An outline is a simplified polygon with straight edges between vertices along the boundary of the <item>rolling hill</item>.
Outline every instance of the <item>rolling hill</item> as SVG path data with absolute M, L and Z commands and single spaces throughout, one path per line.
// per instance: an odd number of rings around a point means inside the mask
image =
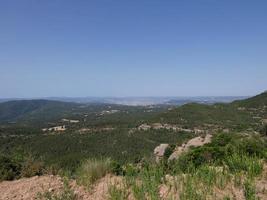
M 167 107 L 163 105 L 152 109 L 140 106 L 135 107 L 119 105 L 105 104 L 82 104 L 49 100 L 19 100 L 0 103 L 0 123 L 19 123 L 32 125 L 35 124 L 46 124 L 52 122 L 56 122 L 63 118 L 69 118 L 71 117 L 83 119 L 84 114 L 88 115 L 87 125 L 92 124 L 98 125 L 109 124 L 115 125 L 122 124 L 135 124 L 142 121 L 150 123 L 157 122 L 175 124 L 190 128 L 197 127 L 207 128 L 209 126 L 213 126 L 213 128 L 218 128 L 222 127 L 227 128 L 242 130 L 250 128 L 256 128 L 261 124 L 261 120 L 267 118 L 267 94 L 266 92 L 253 97 L 242 100 L 238 100 L 231 103 L 216 103 L 211 105 L 196 103 L 189 103 L 175 108 L 171 110 L 167 110 Z M 117 110 L 121 111 L 112 115 L 107 115 L 97 116 L 97 113 L 107 110 Z
M 41 118 L 46 119 L 54 119 L 59 117 L 65 114 L 78 107 L 78 104 L 72 103 L 68 103 L 56 101 L 44 100 L 16 100 L 18 101 L 13 101 L 5 102 L 0 104 L 0 122 L 11 122 L 22 121 L 27 120 L 27 121 Z
M 240 130 L 244 130 L 249 128 L 253 128 L 257 129 L 262 124 L 262 120 L 267 118 L 267 93 L 265 92 L 254 97 L 242 100 L 235 101 L 231 103 L 226 104 L 218 103 L 211 105 L 200 104 L 196 103 L 192 103 L 181 106 L 167 112 L 161 113 L 152 120 L 155 122 L 160 120 L 163 123 L 177 124 L 181 125 L 185 127 L 202 127 L 206 128 L 210 127 L 217 128 L 228 128 Z

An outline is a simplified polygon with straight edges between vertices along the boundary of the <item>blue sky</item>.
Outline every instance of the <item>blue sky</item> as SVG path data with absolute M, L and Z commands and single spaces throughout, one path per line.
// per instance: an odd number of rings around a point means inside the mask
M 11 97 L 38 97 L 61 96 L 75 97 L 88 96 L 195 96 L 254 95 L 267 89 L 267 0 L 165 0 L 47 0 L 43 1 L 31 0 L 0 0 L 0 98 Z

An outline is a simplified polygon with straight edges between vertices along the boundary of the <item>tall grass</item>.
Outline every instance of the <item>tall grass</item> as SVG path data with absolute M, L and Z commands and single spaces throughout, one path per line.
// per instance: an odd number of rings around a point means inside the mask
M 216 187 L 222 189 L 224 189 L 231 180 L 231 177 L 229 173 L 225 168 L 213 166 L 205 165 L 203 165 L 193 170 L 191 169 L 189 173 L 185 174 L 179 174 L 180 178 L 175 180 L 180 180 L 180 183 L 175 183 L 175 185 L 181 184 L 179 185 L 181 185 L 179 193 L 180 193 L 180 199 L 183 200 L 191 200 L 195 199 L 198 200 L 207 199 L 208 196 L 213 196 L 214 194 L 214 188 Z
M 121 187 L 121 188 L 115 185 L 110 185 L 108 189 L 108 195 L 109 193 L 108 199 L 111 200 L 123 200 L 127 199 L 128 193 L 127 194 L 127 189 L 125 187 Z
M 183 200 L 205 200 L 206 194 L 201 189 L 199 183 L 197 185 L 197 180 L 195 176 L 193 176 L 189 175 L 189 176 L 184 177 L 184 179 L 182 183 L 182 191 L 180 191 L 180 199 Z
M 247 200 L 257 200 L 260 198 L 257 198 L 256 193 L 255 183 L 252 181 L 254 180 L 248 179 L 244 182 L 244 195 L 246 199 Z
M 149 163 L 151 164 L 147 163 L 142 168 L 142 170 L 137 171 L 139 170 L 132 168 L 134 167 L 128 167 L 126 168 L 125 177 L 127 187 L 130 188 L 133 195 L 136 200 L 143 200 L 145 199 L 156 200 L 160 199 L 159 194 L 159 187 L 162 182 L 163 182 L 164 172 L 164 168 L 161 164 Z
M 109 159 L 89 159 L 82 163 L 82 164 L 78 169 L 76 174 L 77 176 L 78 183 L 85 186 L 90 189 L 93 184 L 99 179 L 103 177 L 108 173 L 111 171 L 111 160 Z
M 263 164 L 261 160 L 256 156 L 249 156 L 243 153 L 235 153 L 231 155 L 227 157 L 226 156 L 225 162 L 227 166 L 228 166 L 230 171 L 236 174 L 242 171 L 248 175 L 251 178 L 255 177 L 261 174 L 263 169 Z

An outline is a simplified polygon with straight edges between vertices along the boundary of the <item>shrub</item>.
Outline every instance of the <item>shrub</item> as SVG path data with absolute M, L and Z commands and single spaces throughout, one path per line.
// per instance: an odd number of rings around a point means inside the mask
M 137 167 L 132 164 L 127 164 L 123 166 L 123 175 L 124 175 L 128 177 L 133 177 L 137 175 L 138 173 L 138 171 Z
M 171 145 L 167 147 L 164 153 L 164 159 L 168 159 L 171 155 L 173 152 L 175 148 L 175 145 Z
M 109 159 L 90 159 L 88 160 L 87 160 L 83 163 L 81 165 L 78 169 L 76 174 L 77 176 L 78 183 L 83 185 L 89 188 L 91 187 L 93 183 L 94 183 L 99 179 L 103 177 L 108 173 L 111 172 L 111 160 Z
M 21 167 L 20 163 L 17 162 L 8 157 L 4 156 L 0 156 L 0 180 L 12 180 L 17 178 L 20 177 L 20 173 Z
M 232 141 L 233 141 L 234 137 L 236 137 L 236 135 L 225 133 L 222 133 L 215 135 L 212 140 L 212 141 L 213 146 L 219 146 L 223 147 L 227 145 Z
M 249 155 L 255 156 L 254 155 L 261 157 L 264 157 L 265 153 L 266 146 L 266 142 L 261 138 L 257 136 L 252 136 L 254 137 L 245 138 L 240 142 L 237 144 L 239 151 L 241 151 Z
M 44 164 L 43 163 L 39 161 L 35 161 L 32 157 L 28 158 L 22 165 L 21 174 L 22 177 L 28 177 L 37 176 L 35 175 L 39 176 L 43 174 L 45 170 L 44 168 Z
M 224 149 L 223 149 L 219 147 L 208 146 L 204 146 L 202 147 L 198 147 L 193 149 L 187 153 L 181 156 L 175 164 L 175 166 L 180 168 L 183 172 L 187 172 L 192 166 L 197 167 L 203 164 L 207 164 L 215 162 L 217 160 L 222 160 L 225 154 Z
M 122 164 L 117 163 L 119 162 L 113 161 L 111 163 L 111 172 L 116 175 L 123 175 L 123 169 L 121 165 Z

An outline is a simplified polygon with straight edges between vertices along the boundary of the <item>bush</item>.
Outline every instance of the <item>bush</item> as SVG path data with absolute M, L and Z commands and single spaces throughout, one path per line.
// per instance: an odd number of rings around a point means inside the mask
M 122 164 L 117 163 L 119 162 L 113 161 L 111 163 L 111 172 L 116 175 L 123 175 L 123 169 L 121 165 Z
M 44 164 L 43 163 L 39 161 L 35 161 L 34 159 L 30 157 L 31 158 L 29 158 L 23 163 L 21 171 L 21 175 L 22 177 L 26 177 L 39 176 L 43 174 L 45 170 L 44 168 Z
M 0 156 L 0 180 L 12 180 L 20 177 L 21 166 L 20 163 L 19 163 L 15 161 L 10 158 L 4 156 Z
M 266 143 L 262 138 L 255 136 L 253 137 L 245 138 L 239 143 L 235 146 L 238 146 L 239 151 L 240 151 L 252 156 L 257 155 L 255 156 L 263 157 L 265 156 L 265 152 L 266 148 L 267 148 Z
M 90 159 L 88 160 L 87 160 L 83 163 L 81 165 L 78 169 L 76 174 L 77 176 L 78 183 L 83 185 L 89 188 L 91 187 L 93 183 L 94 183 L 99 179 L 103 177 L 108 173 L 111 172 L 111 160 L 109 159 Z
M 233 141 L 235 137 L 236 139 L 237 135 L 232 134 L 228 133 L 219 133 L 221 134 L 217 134 L 213 136 L 212 143 L 213 146 L 217 146 L 224 147 Z
M 223 149 L 219 147 L 208 146 L 204 146 L 202 147 L 198 147 L 193 149 L 187 153 L 183 154 L 174 165 L 174 167 L 180 167 L 178 168 L 184 172 L 187 172 L 189 168 L 193 165 L 195 167 L 197 167 L 203 164 L 205 164 L 214 163 L 215 161 L 223 159 L 223 158 L 225 154 L 224 149 Z
M 175 149 L 175 145 L 171 145 L 167 147 L 164 153 L 164 159 L 166 159 L 167 160 L 171 155 L 174 151 Z

